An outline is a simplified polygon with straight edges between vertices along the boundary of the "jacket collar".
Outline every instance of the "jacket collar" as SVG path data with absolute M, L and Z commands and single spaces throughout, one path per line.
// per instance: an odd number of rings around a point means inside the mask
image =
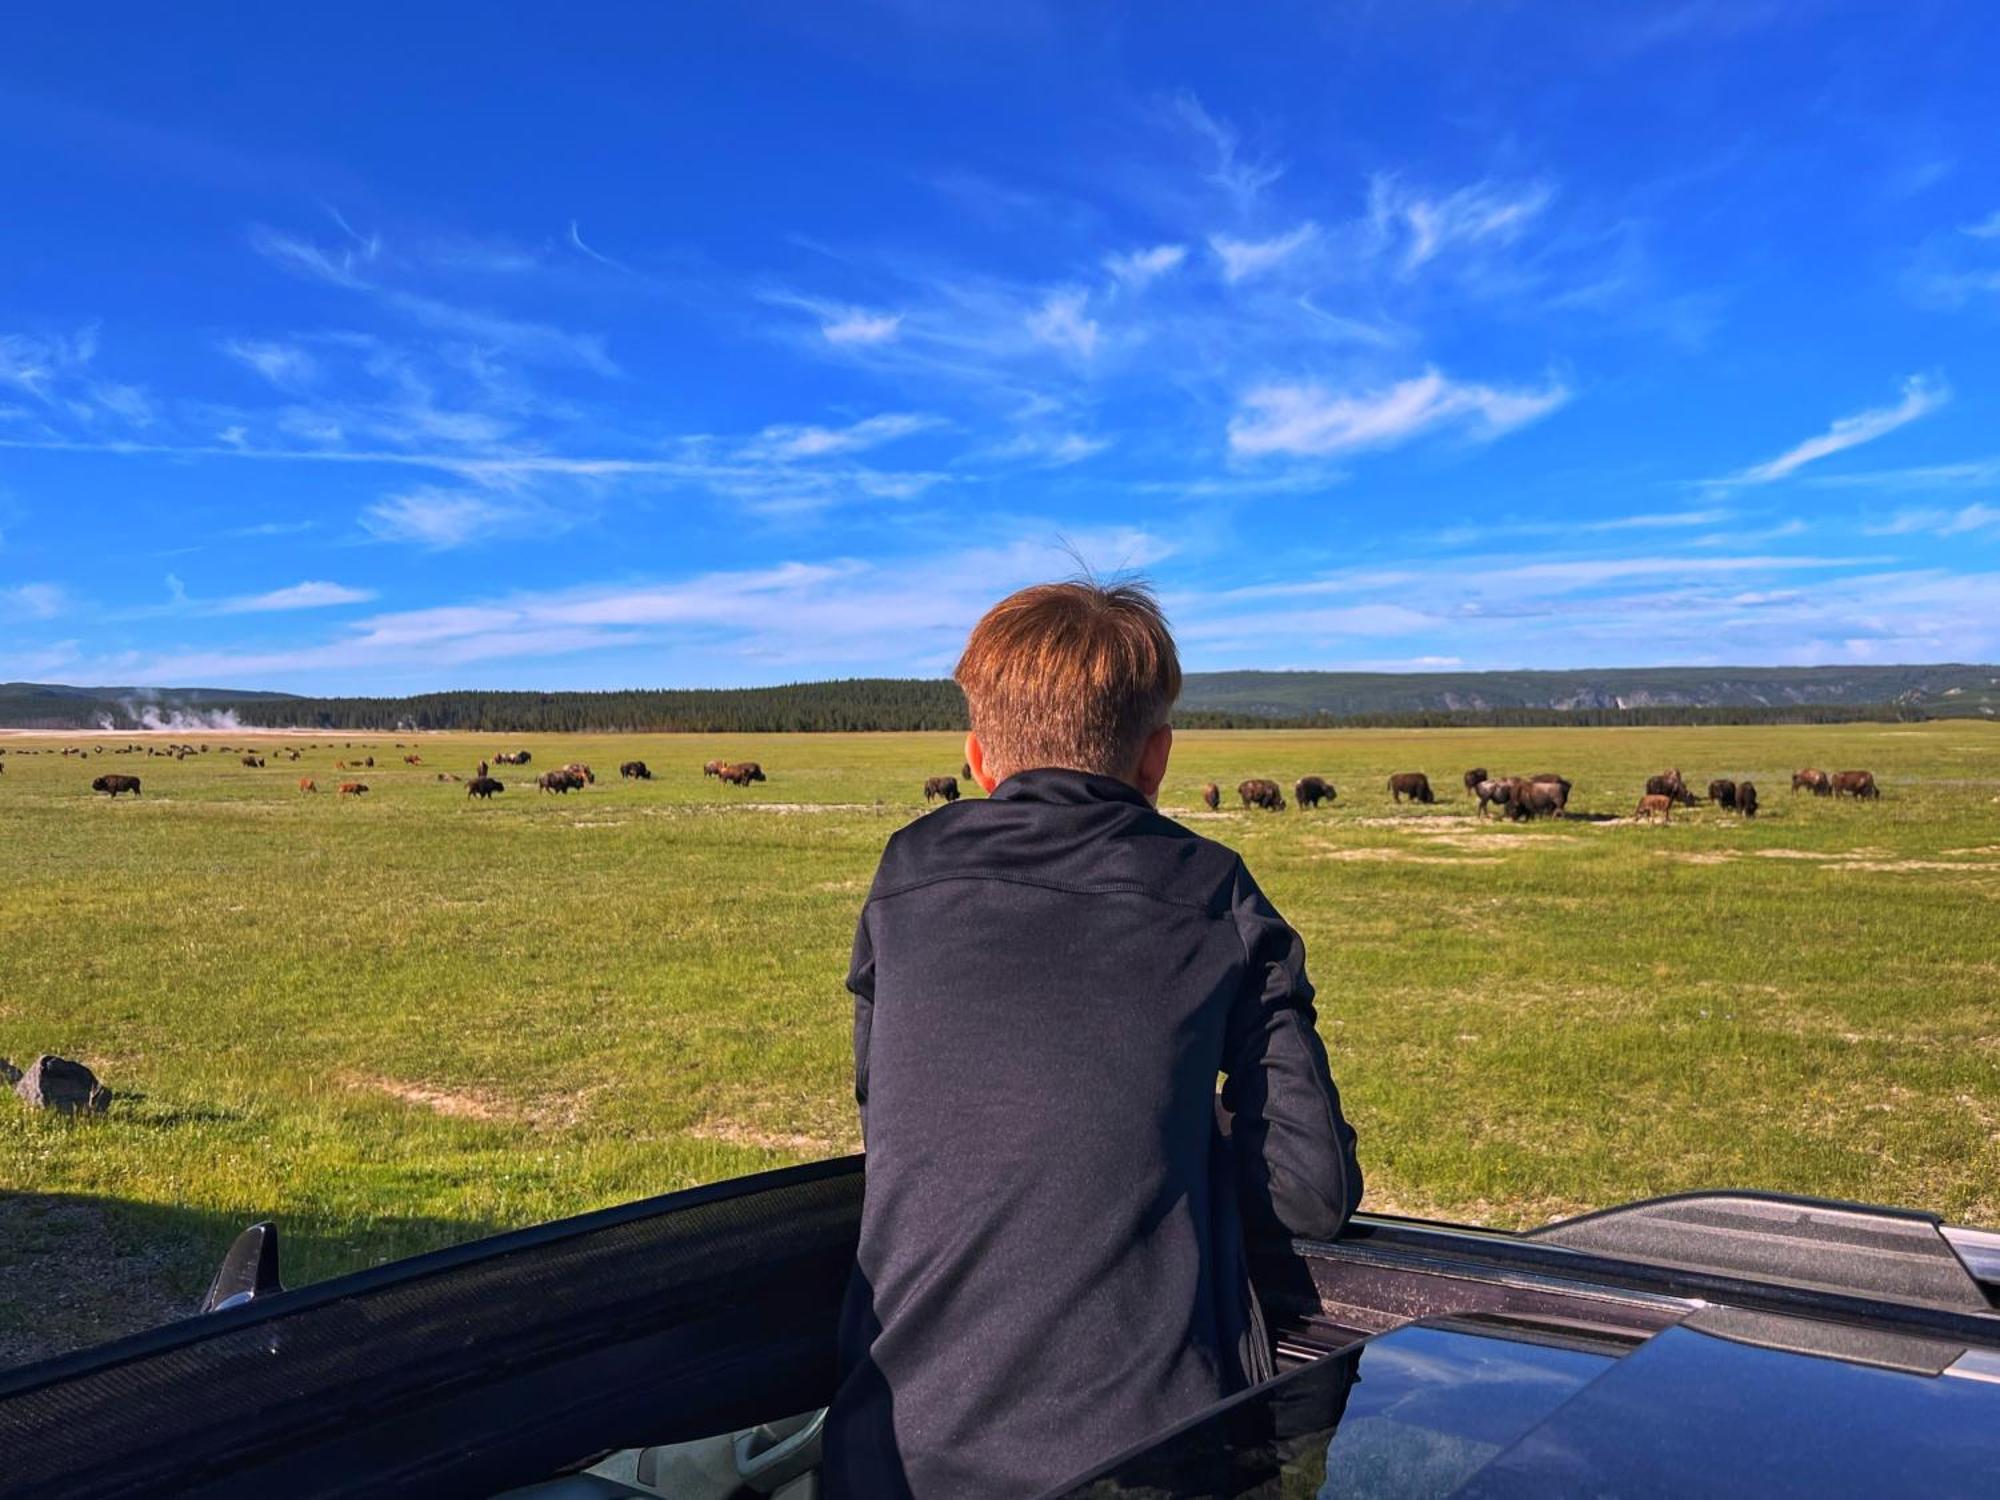
M 1133 786 L 1115 778 L 1062 768 L 1042 768 L 1016 773 L 998 785 L 990 795 L 993 800 L 1075 805 L 1099 802 L 1122 802 L 1148 808 L 1151 803 Z

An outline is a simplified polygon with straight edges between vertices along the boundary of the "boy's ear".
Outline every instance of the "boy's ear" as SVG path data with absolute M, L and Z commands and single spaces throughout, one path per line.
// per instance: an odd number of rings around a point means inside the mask
M 1172 749 L 1173 733 L 1171 726 L 1163 725 L 1149 736 L 1141 753 L 1133 784 L 1150 801 L 1156 800 L 1159 789 L 1164 779 Z
M 968 732 L 965 743 L 965 762 L 971 768 L 972 776 L 985 793 L 990 794 L 998 784 L 998 779 L 988 770 L 984 748 L 976 733 Z

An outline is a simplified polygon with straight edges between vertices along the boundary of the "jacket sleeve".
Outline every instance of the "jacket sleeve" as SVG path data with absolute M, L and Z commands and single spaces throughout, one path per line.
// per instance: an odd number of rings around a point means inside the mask
M 865 906 L 858 922 L 846 985 L 854 999 L 853 1047 L 854 1051 L 854 1092 L 861 1114 L 865 1141 L 869 1046 L 872 1026 L 875 980 L 874 952 L 868 926 L 868 910 Z
M 1306 974 L 1303 940 L 1278 913 L 1244 869 L 1234 895 L 1234 921 L 1242 939 L 1247 967 L 1234 1002 L 1225 1045 L 1223 1107 L 1233 1115 L 1231 1138 L 1246 1234 L 1252 1245 L 1295 1238 L 1330 1239 L 1337 1235 L 1359 1203 L 1362 1187 L 1353 1131 L 1344 1117 L 1324 1046 L 1316 1029 L 1315 992 Z

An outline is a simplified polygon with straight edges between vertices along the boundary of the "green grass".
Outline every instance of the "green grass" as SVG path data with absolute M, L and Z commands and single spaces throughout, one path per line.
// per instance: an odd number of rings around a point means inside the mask
M 121 1097 L 107 1118 L 67 1121 L 0 1107 L 0 1330 L 38 1323 L 38 1351 L 154 1316 L 198 1288 L 236 1226 L 276 1216 L 292 1281 L 323 1277 L 454 1240 L 855 1146 L 844 972 L 854 919 L 884 838 L 920 811 L 920 779 L 959 766 L 955 736 L 426 738 L 415 770 L 382 734 L 365 800 L 337 799 L 331 743 L 258 772 L 218 754 L 187 761 L 19 754 L 77 739 L 10 740 L 0 783 L 0 1053 L 22 1065 L 46 1050 L 87 1060 Z M 1372 1206 L 1511 1226 L 1661 1191 L 1734 1184 L 1924 1206 L 1961 1222 L 2000 1222 L 2000 729 L 1967 723 L 1796 728 L 1212 733 L 1183 735 L 1162 804 L 1237 847 L 1307 941 L 1337 1076 L 1358 1129 Z M 1577 783 L 1571 822 L 1512 827 L 1474 822 L 1458 774 L 1475 761 L 1499 770 L 1562 770 Z M 1622 823 L 1646 773 L 1676 763 L 1698 788 L 1714 775 L 1756 778 L 1766 810 L 1753 824 L 1705 807 L 1662 829 Z M 1192 813 L 1201 781 L 1328 774 L 1340 801 L 1318 814 Z M 537 763 L 489 807 L 432 779 L 504 744 L 528 744 Z M 1789 771 L 1806 764 L 1875 769 L 1885 796 L 1872 806 L 1791 795 Z M 574 756 L 598 767 L 599 785 L 564 799 L 535 793 L 525 775 Z M 741 792 L 700 776 L 712 756 L 762 759 L 771 781 Z M 1425 768 L 1444 798 L 1436 807 L 1391 807 L 1385 777 Z M 111 803 L 86 788 L 105 769 L 142 775 L 144 797 Z M 639 756 L 656 781 L 620 785 L 614 766 Z M 43 1294 L 58 1274 L 72 1301 L 54 1318 Z

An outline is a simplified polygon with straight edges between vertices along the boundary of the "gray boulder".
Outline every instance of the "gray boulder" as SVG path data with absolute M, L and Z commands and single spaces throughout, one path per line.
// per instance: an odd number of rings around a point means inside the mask
M 14 1085 L 14 1091 L 28 1106 L 66 1113 L 106 1111 L 112 1100 L 111 1091 L 103 1086 L 87 1066 L 74 1061 L 47 1054 L 40 1056 Z

